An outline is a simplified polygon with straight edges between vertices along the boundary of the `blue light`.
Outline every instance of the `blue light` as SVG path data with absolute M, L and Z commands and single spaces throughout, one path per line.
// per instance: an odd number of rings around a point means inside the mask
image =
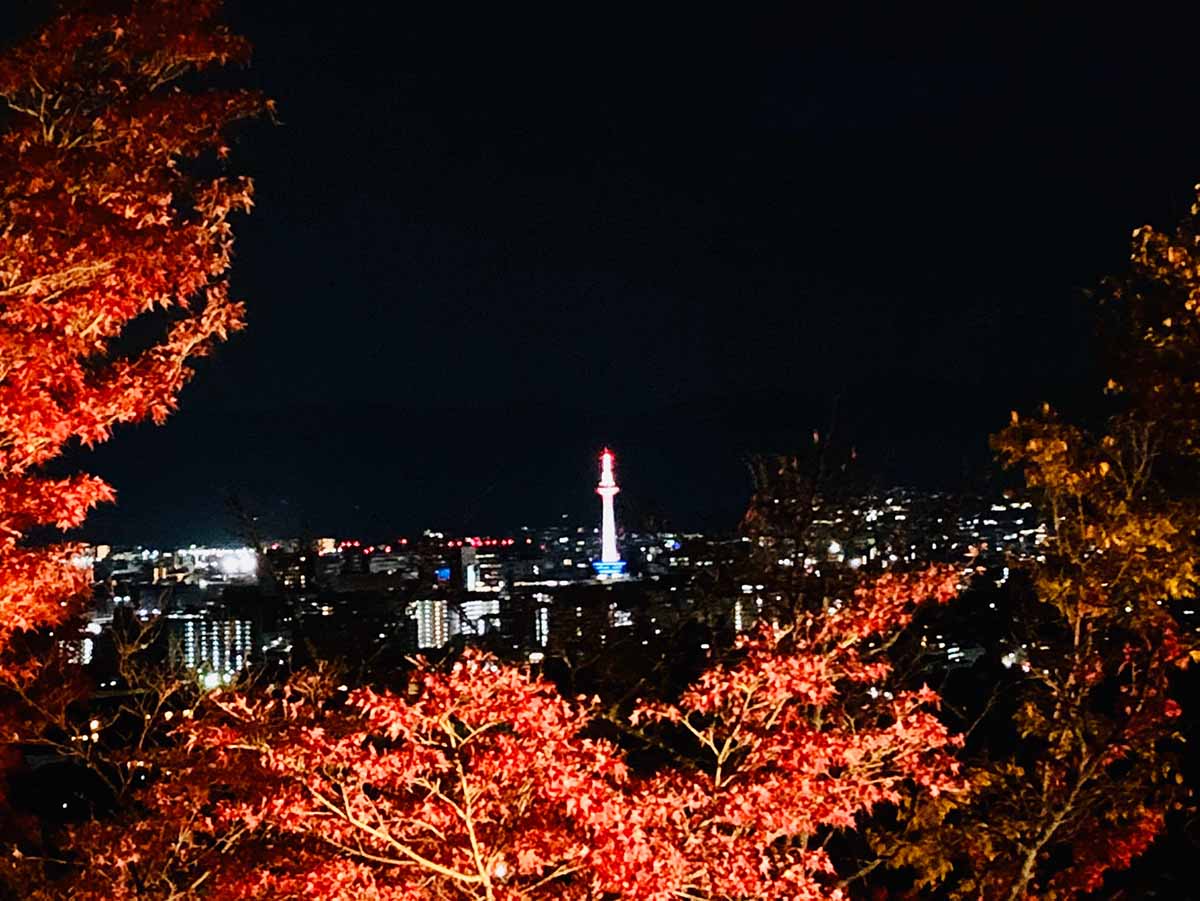
M 623 575 L 626 568 L 626 562 L 619 560 L 614 562 L 593 561 L 592 565 L 598 575 L 602 578 L 610 578 Z
M 440 582 L 446 582 L 450 580 L 451 575 L 451 571 L 449 567 L 445 567 L 439 568 L 435 571 L 436 580 Z

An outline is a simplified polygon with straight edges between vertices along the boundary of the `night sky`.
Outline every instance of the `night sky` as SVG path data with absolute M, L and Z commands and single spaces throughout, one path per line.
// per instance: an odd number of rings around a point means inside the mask
M 250 327 L 206 362 L 167 427 L 127 430 L 86 462 L 117 485 L 120 504 L 95 516 L 90 536 L 124 543 L 229 540 L 226 497 L 234 492 L 275 531 L 393 536 L 427 527 L 496 532 L 594 513 L 595 453 L 607 442 L 618 451 L 625 525 L 652 515 L 680 527 L 731 528 L 749 491 L 741 454 L 798 447 L 832 422 L 881 482 L 958 487 L 987 472 L 987 433 L 1044 398 L 1070 404 L 1096 381 L 1084 289 L 1124 264 L 1130 229 L 1184 213 L 1200 171 L 1194 21 L 1035 17 L 912 19 L 905 13 L 827 18 L 701 12 L 697 5 L 670 17 L 567 4 L 538 16 L 456 7 L 439 19 L 397 3 L 300 4 L 246 0 L 230 5 L 229 19 L 257 48 L 245 80 L 277 98 L 283 124 L 242 130 L 233 160 L 258 181 L 258 210 L 239 224 L 234 290 L 249 303 Z

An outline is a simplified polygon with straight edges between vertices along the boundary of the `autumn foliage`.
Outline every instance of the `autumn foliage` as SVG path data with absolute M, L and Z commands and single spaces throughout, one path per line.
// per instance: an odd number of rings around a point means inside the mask
M 248 92 L 182 90 L 178 83 L 187 74 L 247 58 L 247 44 L 212 22 L 218 4 L 209 0 L 152 0 L 135 4 L 77 3 L 43 30 L 0 58 L 0 96 L 8 106 L 0 142 L 0 651 L 15 632 L 54 625 L 73 612 L 73 601 L 89 587 L 90 573 L 74 561 L 75 547 L 26 541 L 42 526 L 66 530 L 81 524 L 91 506 L 114 498 L 112 487 L 92 475 L 55 472 L 49 466 L 73 445 L 104 442 L 117 424 L 166 418 L 191 374 L 190 361 L 242 326 L 242 305 L 229 300 L 226 274 L 232 255 L 231 215 L 250 207 L 251 187 L 247 179 L 203 173 L 198 165 L 225 156 L 228 126 L 263 109 L 262 99 Z M 27 669 L 10 660 L 8 673 L 28 676 Z
M 957 742 L 934 715 L 938 697 L 929 690 L 885 694 L 889 667 L 867 647 L 867 641 L 903 627 L 920 601 L 949 599 L 955 592 L 955 573 L 937 570 L 919 577 L 884 577 L 828 612 L 786 632 L 766 630 L 741 642 L 729 664 L 716 665 L 676 702 L 639 705 L 629 736 L 673 749 L 670 758 L 646 771 L 631 768 L 620 739 L 587 698 L 566 700 L 551 684 L 523 669 L 472 651 L 445 667 L 422 662 L 400 694 L 339 686 L 313 674 L 256 692 L 216 694 L 177 730 L 178 743 L 155 759 L 159 777 L 143 798 L 148 814 L 126 822 L 88 824 L 74 835 L 90 861 L 70 888 L 76 898 L 180 897 L 193 890 L 214 898 L 713 898 L 841 898 L 835 861 L 822 843 L 908 791 L 936 794 L 961 788 L 951 751 Z
M 964 765 L 970 790 L 950 799 L 925 800 L 910 814 L 909 830 L 892 850 L 896 861 L 916 869 L 925 888 L 937 885 L 953 898 L 1072 898 L 1104 887 L 1106 878 L 1128 867 L 1191 806 L 1182 771 L 1184 751 L 1179 682 L 1185 669 L 1200 657 L 1196 636 L 1180 620 L 1180 608 L 1193 605 L 1200 582 L 1200 506 L 1195 495 L 1200 473 L 1200 286 L 1198 204 L 1173 233 L 1144 227 L 1134 231 L 1129 272 L 1106 283 L 1098 298 L 1113 354 L 1105 390 L 1110 414 L 1095 428 L 1084 428 L 1046 405 L 1031 417 L 1016 414 L 992 442 L 1002 463 L 1022 474 L 1026 495 L 1039 504 L 1048 529 L 1037 564 L 1027 567 L 1033 599 L 1014 624 L 1025 632 L 1009 692 L 1015 703 L 1005 753 L 984 745 Z
M 630 703 L 564 696 L 547 676 L 472 649 L 441 662 L 419 660 L 389 689 L 345 684 L 325 670 L 204 695 L 186 673 L 149 674 L 122 659 L 136 726 L 107 760 L 95 737 L 60 753 L 117 776 L 117 809 L 39 841 L 13 840 L 0 873 L 19 896 L 46 899 L 536 899 L 809 899 L 850 897 L 861 875 L 893 867 L 914 891 L 964 898 L 1069 898 L 1097 890 L 1145 851 L 1184 807 L 1175 678 L 1200 652 L 1173 609 L 1197 593 L 1200 471 L 1200 233 L 1194 214 L 1175 233 L 1138 229 L 1129 277 L 1109 283 L 1104 299 L 1123 346 L 1107 388 L 1113 415 L 1090 431 L 1050 411 L 1013 419 L 992 444 L 1045 514 L 1048 539 L 1027 574 L 1034 603 L 1011 684 L 1012 708 L 1003 745 L 968 748 L 941 714 L 939 694 L 895 666 L 892 649 L 923 603 L 933 608 L 957 595 L 961 573 L 953 567 L 887 575 L 774 573 L 762 623 L 711 654 L 693 684 Z M 46 542 L 46 534 L 74 528 L 114 491 L 98 477 L 64 471 L 70 449 L 106 441 L 118 424 L 165 419 L 198 358 L 242 326 L 243 308 L 228 295 L 232 215 L 250 209 L 251 183 L 223 173 L 231 125 L 270 108 L 254 92 L 196 89 L 196 74 L 247 59 L 248 45 L 217 24 L 218 0 L 82 0 L 0 60 L 0 94 L 7 106 L 0 142 L 0 684 L 48 723 L 69 706 L 77 685 L 62 655 L 41 652 L 90 586 L 76 545 Z M 822 490 L 793 459 L 773 472 L 759 464 L 748 529 L 757 529 L 753 567 L 802 547 L 797 520 L 813 517 Z M 0 719 L 6 742 L 38 741 L 30 715 Z M 52 702 L 30 700 L 37 679 L 51 680 Z M 858 841 L 869 818 L 889 824 Z

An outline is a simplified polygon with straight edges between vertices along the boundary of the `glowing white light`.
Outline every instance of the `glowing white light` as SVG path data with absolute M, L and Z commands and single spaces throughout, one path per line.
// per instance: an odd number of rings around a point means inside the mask
M 450 636 L 447 600 L 440 598 L 416 600 L 409 608 L 409 615 L 416 620 L 418 636 L 417 644 L 419 648 L 441 648 L 448 643 Z
M 234 550 L 221 550 L 217 551 L 219 567 L 223 573 L 229 576 L 253 576 L 257 570 L 257 560 L 254 551 L 249 548 L 239 548 Z
M 602 548 L 600 561 L 596 568 L 599 575 L 603 577 L 619 576 L 623 572 L 624 566 L 617 549 L 614 498 L 620 490 L 615 481 L 613 467 L 615 456 L 609 449 L 605 448 L 600 456 L 601 468 L 600 480 L 595 492 L 602 498 Z
M 614 454 L 605 448 L 601 456 L 601 476 L 597 491 L 603 502 L 602 525 L 602 562 L 617 562 L 620 558 L 616 548 L 614 497 L 620 490 L 615 481 L 613 470 Z

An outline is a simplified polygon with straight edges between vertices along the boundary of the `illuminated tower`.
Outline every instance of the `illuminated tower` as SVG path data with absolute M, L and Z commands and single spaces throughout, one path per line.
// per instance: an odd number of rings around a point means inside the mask
M 600 480 L 595 492 L 602 498 L 602 544 L 601 559 L 592 563 L 599 578 L 618 578 L 624 573 L 626 564 L 620 557 L 617 549 L 614 501 L 615 496 L 620 490 L 615 481 L 613 473 L 614 454 L 605 447 L 600 457 L 601 467 Z

